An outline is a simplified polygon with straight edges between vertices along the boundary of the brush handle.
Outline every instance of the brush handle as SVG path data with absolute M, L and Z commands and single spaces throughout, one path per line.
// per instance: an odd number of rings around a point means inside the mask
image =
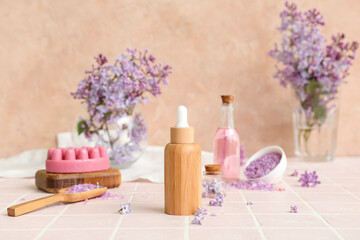
M 54 203 L 61 201 L 63 201 L 63 195 L 59 193 L 54 195 L 37 199 L 27 202 L 23 203 L 10 207 L 7 209 L 9 217 L 10 216 L 18 216 L 35 210 L 48 205 Z

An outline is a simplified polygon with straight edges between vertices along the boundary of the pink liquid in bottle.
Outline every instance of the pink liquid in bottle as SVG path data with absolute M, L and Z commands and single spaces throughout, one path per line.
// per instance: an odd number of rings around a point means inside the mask
M 240 139 L 238 133 L 234 127 L 233 118 L 233 108 L 232 103 L 233 97 L 231 97 L 229 101 L 229 96 L 222 96 L 223 102 L 221 109 L 221 122 L 220 127 L 217 131 L 214 140 L 213 150 L 214 154 L 214 164 L 222 164 L 223 178 L 228 179 L 239 179 L 240 169 Z

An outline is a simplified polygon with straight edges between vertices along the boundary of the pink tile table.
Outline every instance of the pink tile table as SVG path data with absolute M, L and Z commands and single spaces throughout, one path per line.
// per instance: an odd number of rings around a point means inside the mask
M 190 224 L 194 216 L 170 216 L 163 213 L 164 200 L 163 189 L 163 184 L 139 182 L 124 182 L 119 189 L 110 189 L 110 193 L 119 194 L 119 198 L 103 200 L 98 199 L 72 204 L 58 204 L 44 208 L 26 215 L 14 218 L 6 216 L 6 208 L 18 203 L 49 195 L 37 189 L 34 184 L 34 179 L 0 179 L 0 239 L 67 239 L 116 239 L 135 240 L 146 239 L 154 240 L 161 239 L 203 239 L 207 240 L 214 239 L 244 239 L 248 240 L 257 239 L 284 239 L 288 240 L 297 239 L 360 239 L 360 158 L 339 158 L 333 163 L 305 163 L 294 161 L 289 162 L 287 171 L 283 180 L 278 186 L 284 187 L 285 191 L 268 192 L 250 191 L 241 191 L 237 189 L 228 189 L 223 207 L 212 207 L 208 205 L 209 199 L 203 199 L 203 207 L 208 209 L 209 213 L 216 213 L 216 216 L 206 216 L 202 226 Z M 322 183 L 314 188 L 301 188 L 297 177 L 289 176 L 295 168 L 301 173 L 305 170 L 316 170 Z M 131 203 L 132 214 L 120 215 L 118 211 L 120 203 Z M 298 213 L 289 213 L 291 204 L 298 206 Z M 247 205 L 246 202 L 253 202 L 253 205 Z

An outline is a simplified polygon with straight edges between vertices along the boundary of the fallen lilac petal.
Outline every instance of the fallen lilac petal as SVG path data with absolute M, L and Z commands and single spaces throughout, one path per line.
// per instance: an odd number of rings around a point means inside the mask
M 131 203 L 124 203 L 126 204 L 121 204 L 121 207 L 119 211 L 120 214 L 125 215 L 129 213 L 131 213 L 130 204 Z
M 196 211 L 194 215 L 200 217 L 198 216 L 207 215 L 207 209 L 201 208 L 202 207 L 197 207 L 198 211 L 197 212 Z
M 247 202 L 247 205 L 253 205 L 253 202 Z
M 202 220 L 203 222 L 204 217 L 201 217 L 195 216 L 191 223 L 194 224 L 198 225 L 202 225 Z
M 297 169 L 294 169 L 294 172 L 290 175 L 293 176 L 297 177 L 298 176 L 298 172 Z
M 290 212 L 293 213 L 297 213 L 297 206 L 290 206 Z
M 211 213 L 210 216 L 216 216 L 216 213 Z

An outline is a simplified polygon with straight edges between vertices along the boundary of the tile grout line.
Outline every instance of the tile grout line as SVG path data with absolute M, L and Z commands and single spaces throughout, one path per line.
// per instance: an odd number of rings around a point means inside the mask
M 185 222 L 184 235 L 184 240 L 188 240 L 190 239 L 189 234 L 189 228 L 190 220 L 190 216 L 186 216 L 185 218 Z
M 115 226 L 111 235 L 109 238 L 111 240 L 115 239 L 115 237 L 119 229 L 119 228 L 123 221 L 124 215 L 121 215 L 118 221 Z M 128 201 L 130 204 L 133 198 L 136 193 L 137 188 L 138 190 L 139 182 L 137 182 L 134 189 L 133 194 L 129 197 Z
M 17 204 L 15 203 L 21 204 L 17 202 L 21 201 L 20 200 L 20 199 L 24 198 L 31 193 L 26 193 L 22 195 L 12 202 L 11 201 L 10 206 L 13 206 L 15 204 Z M 1 208 L 0 212 L 2 212 L 6 210 L 7 210 L 8 207 L 6 207 L 2 209 Z M 6 213 L 7 215 L 7 212 Z
M 298 230 L 296 229 L 305 230 L 319 230 L 317 229 L 329 230 L 329 228 L 327 227 L 261 227 L 264 229 L 272 229 L 289 230 L 287 229 L 294 230 Z M 156 229 L 160 230 L 167 229 L 173 230 L 172 229 L 182 230 L 184 228 L 182 227 L 127 227 L 121 229 L 125 229 L 137 230 L 148 229 Z M 113 230 L 113 228 L 108 227 L 98 228 L 94 228 L 54 228 L 50 230 L 54 231 L 75 230 Z M 258 229 L 255 227 L 209 227 L 201 226 L 201 229 L 225 229 L 223 230 L 229 229 L 250 230 Z M 6 232 L 23 231 L 27 231 L 32 230 L 30 231 L 42 230 L 42 228 L 29 228 L 25 229 L 21 228 L 23 229 L 0 229 L 0 232 Z M 340 227 L 335 229 L 344 230 L 359 230 L 359 228 L 355 227 L 345 228 L 347 227 Z M 194 227 L 190 229 L 200 229 L 195 227 Z
M 328 228 L 333 232 L 334 232 L 337 237 L 342 240 L 345 240 L 343 236 L 330 224 L 315 210 L 312 206 L 299 195 L 296 191 L 292 189 L 292 187 L 283 180 L 282 181 L 286 186 L 288 188 L 308 207 L 309 207 L 318 218 L 323 221 Z
M 261 237 L 261 239 L 266 240 L 267 240 L 267 238 L 264 233 L 262 228 L 261 228 L 260 224 L 255 215 L 250 206 L 247 205 L 247 202 L 245 196 L 242 192 L 241 190 L 240 193 L 240 194 L 243 200 L 244 204 L 246 204 L 246 206 L 256 226 L 256 228 L 258 231 Z
M 329 181 L 333 183 L 332 184 L 336 185 L 337 186 L 342 190 L 354 197 L 359 200 L 360 200 L 360 197 L 359 197 L 352 192 L 348 190 L 339 184 L 334 181 L 330 178 L 325 176 L 321 176 L 323 177 Z
M 51 222 L 47 223 L 49 224 L 44 227 L 46 228 L 43 228 L 41 232 L 33 239 L 36 240 L 40 239 L 43 235 L 54 222 L 70 207 L 70 205 L 66 205 L 68 206 L 65 206 L 63 210 L 60 212 L 59 213 L 59 214 L 54 217 Z

